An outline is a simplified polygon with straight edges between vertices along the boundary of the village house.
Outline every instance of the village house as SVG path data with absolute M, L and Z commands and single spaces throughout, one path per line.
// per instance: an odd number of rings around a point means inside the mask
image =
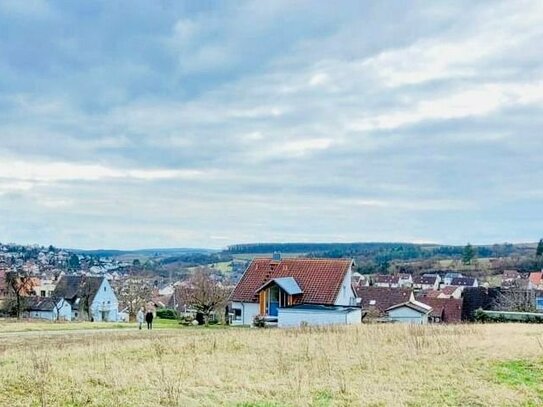
M 110 284 L 105 277 L 79 276 L 63 276 L 58 282 L 52 297 L 57 298 L 62 298 L 69 302 L 72 308 L 72 319 L 86 319 L 97 322 L 116 322 L 118 319 L 118 300 Z
M 427 289 L 436 290 L 439 288 L 440 282 L 440 277 L 437 275 L 419 275 L 413 277 L 413 288 L 417 290 L 429 290 Z
M 408 288 L 394 288 L 370 286 L 369 287 L 361 286 L 355 287 L 358 298 L 360 298 L 362 310 L 366 319 L 386 319 L 387 315 L 387 310 L 391 307 L 398 304 L 402 304 L 409 301 L 414 300 L 413 291 Z
M 25 309 L 24 316 L 31 319 L 39 319 L 53 321 L 57 320 L 68 321 L 72 321 L 72 308 L 69 302 L 62 298 L 43 297 L 35 296 L 33 297 L 28 297 L 25 301 Z
M 445 323 L 449 324 L 454 323 L 462 323 L 462 312 L 463 300 L 460 298 L 449 298 L 431 297 L 423 294 L 415 296 L 417 301 L 432 307 L 432 311 L 430 315 L 430 322 L 437 323 Z
M 390 321 L 399 323 L 418 324 L 422 325 L 430 323 L 430 317 L 433 310 L 431 306 L 422 303 L 415 300 L 410 300 L 410 301 L 400 304 L 395 305 L 387 309 L 388 317 Z
M 447 273 L 446 273 L 443 279 L 443 285 L 446 286 L 453 285 L 451 281 L 455 278 L 460 278 L 464 276 L 460 273 L 456 272 L 449 272 Z
M 373 285 L 377 287 L 392 288 L 399 288 L 400 286 L 400 277 L 397 275 L 376 275 L 372 277 Z
M 478 287 L 478 282 L 476 278 L 470 277 L 456 277 L 451 280 L 450 286 L 470 287 L 474 287 L 474 288 Z
M 399 274 L 398 277 L 399 277 L 398 284 L 399 282 L 399 287 L 412 287 L 413 283 L 413 276 L 410 274 Z
M 270 324 L 276 324 L 281 327 L 309 325 L 348 324 L 361 324 L 361 311 L 351 284 L 353 260 L 344 259 L 283 259 L 277 254 L 272 258 L 257 258 L 252 261 L 230 297 L 232 303 L 233 325 L 250 325 L 258 315 Z
M 539 271 L 537 272 L 533 272 L 529 274 L 529 278 L 528 289 L 534 289 L 543 290 L 543 271 Z

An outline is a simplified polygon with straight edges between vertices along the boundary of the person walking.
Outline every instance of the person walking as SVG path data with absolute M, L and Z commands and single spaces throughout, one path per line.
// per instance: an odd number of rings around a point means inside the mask
M 148 330 L 152 330 L 152 326 L 154 315 L 152 311 L 153 310 L 147 310 L 147 312 L 145 316 L 145 319 L 147 324 L 147 328 Z
M 142 328 L 145 316 L 144 311 L 144 307 L 141 307 L 138 311 L 137 315 L 136 317 L 139 329 L 140 331 Z

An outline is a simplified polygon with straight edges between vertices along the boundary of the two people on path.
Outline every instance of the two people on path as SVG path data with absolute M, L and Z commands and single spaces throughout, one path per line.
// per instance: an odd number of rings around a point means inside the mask
M 152 325 L 154 317 L 154 314 L 152 310 L 147 310 L 146 312 L 144 307 L 140 307 L 142 308 L 138 311 L 136 318 L 138 324 L 139 330 L 141 330 L 144 322 L 144 320 L 147 324 L 147 328 L 148 330 L 152 330 Z

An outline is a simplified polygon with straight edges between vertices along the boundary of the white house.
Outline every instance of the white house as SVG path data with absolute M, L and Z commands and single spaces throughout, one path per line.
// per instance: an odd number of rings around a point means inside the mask
M 86 319 L 98 322 L 114 322 L 118 321 L 118 300 L 110 284 L 105 277 L 77 276 L 63 276 L 59 281 L 52 297 L 65 299 L 72 305 L 72 319 Z
M 396 275 L 375 275 L 372 280 L 373 280 L 373 285 L 377 287 L 392 288 L 399 288 L 400 286 L 400 276 Z
M 283 259 L 277 258 L 257 258 L 252 261 L 231 296 L 233 318 L 232 325 L 251 325 L 256 316 L 262 316 L 268 322 L 283 327 L 307 325 L 350 324 L 361 323 L 361 310 L 356 301 L 356 296 L 351 283 L 353 261 L 344 259 Z
M 42 297 L 35 296 L 26 298 L 25 316 L 32 319 L 40 319 L 52 321 L 60 320 L 65 321 L 71 321 L 72 317 L 72 308 L 69 302 L 62 298 Z
M 416 324 L 428 324 L 430 314 L 432 311 L 432 307 L 417 301 L 410 300 L 410 301 L 390 307 L 387 311 L 389 319 L 394 322 Z
M 439 289 L 439 287 L 441 280 L 438 275 L 421 275 L 423 276 L 418 275 L 413 277 L 413 288 L 417 290 L 429 290 L 427 289 L 435 290 Z

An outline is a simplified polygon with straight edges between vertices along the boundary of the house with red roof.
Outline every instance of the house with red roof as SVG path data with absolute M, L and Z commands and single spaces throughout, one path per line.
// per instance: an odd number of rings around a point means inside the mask
M 382 275 L 378 274 L 373 277 L 373 285 L 377 287 L 390 288 L 399 288 L 400 286 L 400 276 L 398 275 Z
M 361 323 L 361 310 L 356 301 L 356 295 L 351 284 L 353 261 L 349 259 L 317 259 L 295 258 L 282 259 L 278 254 L 271 258 L 255 258 L 250 264 L 230 297 L 232 305 L 232 325 L 251 325 L 256 316 L 261 316 L 269 323 L 284 327 L 307 325 L 352 324 Z
M 529 289 L 536 289 L 543 290 L 543 271 L 537 271 L 539 272 L 534 272 L 530 273 L 529 278 L 528 290 Z

